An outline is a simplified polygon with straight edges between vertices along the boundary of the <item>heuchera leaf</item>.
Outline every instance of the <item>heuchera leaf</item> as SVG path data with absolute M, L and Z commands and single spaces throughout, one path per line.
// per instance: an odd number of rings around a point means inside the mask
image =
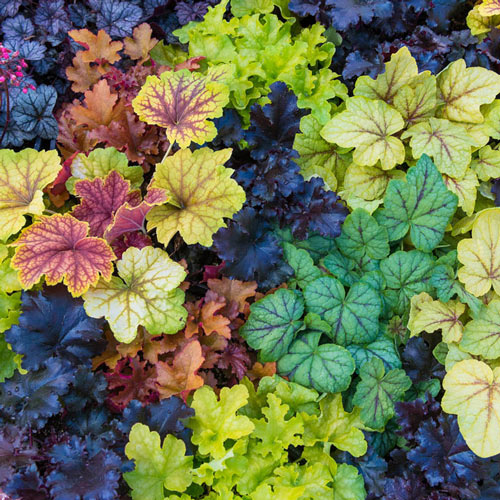
M 95 318 L 105 317 L 118 341 L 129 343 L 136 338 L 138 325 L 142 325 L 153 335 L 159 335 L 163 333 L 172 334 L 180 330 L 185 323 L 187 312 L 182 306 L 185 294 L 177 287 L 187 275 L 182 266 L 171 260 L 166 252 L 158 248 L 148 247 L 140 249 L 131 247 L 125 251 L 121 259 L 117 264 L 118 277 L 114 276 L 108 281 L 102 280 L 84 295 L 84 306 L 88 315 Z
M 18 152 L 6 149 L 0 150 L 0 214 L 2 222 L 0 229 L 0 241 L 5 240 L 20 230 L 26 222 L 25 215 L 29 214 L 36 215 L 41 215 L 45 209 L 42 189 L 55 180 L 61 168 L 59 156 L 56 151 L 37 151 L 29 148 Z
M 41 216 L 39 221 L 26 228 L 14 243 L 16 251 L 11 263 L 12 267 L 19 270 L 19 281 L 28 289 L 40 281 L 44 274 L 47 285 L 53 285 L 62 281 L 73 296 L 80 296 L 99 281 L 99 275 L 104 280 L 110 280 L 115 257 L 109 245 L 103 239 L 87 236 L 89 227 L 87 223 L 80 221 L 69 215 L 57 215 L 48 216 Z
M 428 252 L 432 250 L 441 242 L 446 228 L 457 207 L 458 201 L 456 195 L 448 191 L 439 172 L 436 167 L 427 155 L 422 155 L 416 166 L 409 169 L 405 180 L 390 180 L 384 199 L 384 208 L 378 210 L 375 216 L 379 224 L 387 228 L 390 242 L 402 239 L 410 231 L 411 240 L 416 248 Z
M 131 495 L 134 500 L 164 500 L 165 496 L 164 487 L 168 490 L 181 492 L 185 491 L 192 481 L 192 473 L 193 457 L 186 456 L 186 447 L 183 441 L 169 434 L 165 438 L 162 446 L 160 436 L 157 432 L 151 430 L 145 425 L 137 422 L 131 429 L 128 443 L 125 448 L 125 453 L 128 458 L 134 461 L 134 470 L 124 474 L 124 478 L 132 490 Z
M 481 67 L 467 68 L 464 59 L 459 59 L 451 64 L 437 76 L 437 82 L 440 93 L 440 98 L 444 104 L 441 110 L 442 117 L 452 121 L 475 123 L 482 123 L 484 118 L 480 110 L 480 105 L 491 103 L 500 92 L 500 76 L 494 72 Z
M 127 37 L 124 40 L 124 52 L 133 60 L 139 60 L 142 62 L 149 59 L 149 54 L 158 41 L 156 38 L 152 37 L 152 29 L 147 23 L 143 23 L 133 29 L 133 38 Z
M 278 362 L 277 368 L 279 372 L 289 376 L 291 380 L 307 387 L 311 387 L 319 391 L 337 393 L 347 389 L 351 381 L 351 376 L 355 369 L 355 364 L 349 352 L 343 347 L 333 344 L 319 344 L 322 333 L 317 331 L 307 331 L 290 345 L 288 351 Z
M 274 293 L 265 297 L 250 307 L 251 313 L 245 325 L 240 329 L 240 333 L 252 348 L 259 349 L 262 361 L 276 361 L 286 353 L 297 332 L 303 327 L 302 317 L 304 310 L 304 302 L 301 295 L 291 290 L 279 289 Z
M 442 401 L 442 407 L 445 412 L 457 414 L 460 431 L 468 445 L 475 454 L 481 457 L 490 457 L 500 452 L 500 443 L 497 438 L 500 428 L 500 368 L 491 369 L 486 363 L 473 359 L 457 362 L 446 375 L 443 381 L 443 387 L 445 391 Z
M 112 40 L 105 30 L 99 30 L 97 35 L 94 34 L 87 29 L 82 29 L 78 30 L 72 30 L 68 32 L 68 35 L 77 43 L 85 49 L 81 51 L 81 60 L 87 63 L 106 61 L 111 64 L 118 62 L 121 58 L 119 52 L 123 47 L 123 43 L 118 41 L 112 41 Z
M 346 110 L 334 116 L 321 130 L 322 137 L 329 142 L 337 144 L 342 147 L 354 147 L 353 158 L 354 162 L 360 165 L 373 166 L 379 161 L 382 168 L 388 170 L 403 162 L 405 157 L 405 152 L 403 142 L 392 135 L 403 129 L 404 125 L 403 119 L 399 112 L 392 108 L 382 101 L 371 100 L 361 96 L 349 98 L 346 104 Z
M 478 297 L 484 295 L 493 287 L 496 293 L 500 293 L 500 248 L 499 244 L 500 238 L 500 209 L 496 208 L 484 211 L 477 216 L 472 227 L 472 238 L 464 239 L 459 242 L 457 248 L 459 261 L 463 265 L 458 271 L 458 278 L 464 285 L 467 291 Z
M 295 284 L 303 289 L 310 283 L 321 276 L 323 274 L 319 268 L 315 266 L 313 260 L 307 251 L 303 249 L 300 249 L 289 243 L 285 242 L 283 245 L 284 253 L 284 257 L 287 263 L 290 265 L 294 272 L 295 278 L 289 281 L 291 285 Z
M 500 14 L 500 2 L 497 0 L 483 0 L 481 4 L 479 5 L 478 9 L 479 15 L 487 17 L 492 16 Z
M 412 383 L 409 377 L 407 377 L 404 370 L 398 369 L 392 370 L 386 373 L 383 363 L 379 358 L 372 358 L 363 365 L 360 370 L 361 381 L 357 385 L 355 394 L 352 403 L 361 407 L 361 418 L 365 424 L 374 429 L 382 429 L 389 419 L 395 415 L 394 404 L 411 387 Z
M 226 387 L 222 388 L 218 399 L 212 388 L 205 386 L 195 392 L 191 406 L 195 411 L 195 416 L 189 419 L 187 426 L 193 430 L 192 443 L 198 446 L 199 453 L 203 455 L 209 454 L 214 459 L 218 460 L 225 456 L 226 450 L 224 445 L 226 440 L 236 440 L 248 435 L 254 430 L 255 426 L 248 417 L 236 414 L 239 409 L 247 404 L 249 394 L 247 388 L 242 385 L 236 385 L 231 388 Z
M 221 117 L 223 107 L 228 103 L 229 89 L 221 82 L 225 77 L 224 69 L 216 69 L 205 76 L 185 70 L 163 72 L 159 77 L 152 75 L 147 78 L 146 82 L 137 96 L 132 103 L 134 110 L 142 121 L 165 128 L 169 143 L 177 142 L 181 148 L 187 148 L 191 142 L 201 144 L 213 140 L 218 132 L 209 118 Z
M 205 246 L 212 246 L 212 235 L 220 228 L 225 226 L 223 217 L 232 217 L 242 206 L 245 200 L 245 192 L 231 177 L 233 170 L 222 166 L 231 156 L 231 149 L 213 151 L 208 148 L 201 148 L 192 152 L 188 149 L 180 150 L 157 165 L 149 188 L 159 188 L 165 191 L 168 200 L 167 204 L 152 209 L 147 216 L 149 230 L 156 228 L 158 239 L 166 246 L 178 230 L 187 244 L 199 243 Z

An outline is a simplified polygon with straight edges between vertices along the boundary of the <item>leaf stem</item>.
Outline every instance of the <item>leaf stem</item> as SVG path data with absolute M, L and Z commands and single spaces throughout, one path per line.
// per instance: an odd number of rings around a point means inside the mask
M 54 215 L 58 213 L 50 209 L 46 208 L 45 208 L 44 212 L 49 213 L 47 214 Z
M 173 146 L 173 142 L 172 141 L 169 145 L 169 146 L 161 161 L 162 164 L 163 162 L 168 156 Z

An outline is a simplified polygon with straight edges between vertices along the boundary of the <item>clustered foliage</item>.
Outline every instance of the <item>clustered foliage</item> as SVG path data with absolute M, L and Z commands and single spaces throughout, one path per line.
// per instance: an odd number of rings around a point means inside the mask
M 500 497 L 500 271 L 500 62 L 497 58 L 500 24 L 500 1 L 352 0 L 166 0 L 0 1 L 0 422 L 0 495 L 33 500 L 128 499 L 146 500 L 233 499 L 256 500 L 486 500 Z

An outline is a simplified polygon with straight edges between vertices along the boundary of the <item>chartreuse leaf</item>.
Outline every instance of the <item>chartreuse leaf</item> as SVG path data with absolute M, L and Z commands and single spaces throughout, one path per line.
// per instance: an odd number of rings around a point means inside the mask
M 123 253 L 122 258 L 117 264 L 118 276 L 113 276 L 110 281 L 101 280 L 84 295 L 84 306 L 88 315 L 95 318 L 105 316 L 117 340 L 128 343 L 136 338 L 138 325 L 143 325 L 151 335 L 159 335 L 163 333 L 174 334 L 184 325 L 188 312 L 183 308 L 184 294 L 178 287 L 186 275 L 183 267 L 170 259 L 167 253 L 160 249 L 149 246 L 141 249 L 130 247 Z
M 463 325 L 459 318 L 465 311 L 465 305 L 458 301 L 450 300 L 446 303 L 437 300 L 433 300 L 431 296 L 425 292 L 420 293 L 411 297 L 411 307 L 408 325 L 411 337 L 415 336 L 423 332 L 431 333 L 437 330 L 441 330 L 444 342 L 449 343 L 454 342 L 458 342 L 462 339 Z
M 0 149 L 0 242 L 6 240 L 12 235 L 17 233 L 26 223 L 25 215 L 41 215 L 45 209 L 42 190 L 56 178 L 61 168 L 60 159 L 56 151 L 38 151 L 28 148 L 18 152 L 7 149 Z
M 390 241 L 396 241 L 402 239 L 409 230 L 412 242 L 417 249 L 428 252 L 434 249 L 441 241 L 447 226 L 456 209 L 458 201 L 456 195 L 448 191 L 439 172 L 428 156 L 424 154 L 417 163 L 417 165 L 409 169 L 405 180 L 393 180 L 389 182 L 384 200 L 384 208 L 378 210 L 375 215 L 378 222 L 387 229 Z
M 491 148 L 491 146 L 485 146 L 478 151 L 478 158 L 473 159 L 470 166 L 473 171 L 475 171 L 479 179 L 483 181 L 487 181 L 491 179 L 500 177 L 500 151 Z
M 71 172 L 72 176 L 66 181 L 66 186 L 69 192 L 74 194 L 74 187 L 77 180 L 92 180 L 99 177 L 104 178 L 113 171 L 118 172 L 124 178 L 130 182 L 132 190 L 140 187 L 143 181 L 143 169 L 139 166 L 129 166 L 126 154 L 118 151 L 114 147 L 93 149 L 88 155 L 81 153 L 75 156 L 71 165 Z
M 399 112 L 395 110 L 381 100 L 371 100 L 361 96 L 355 96 L 346 101 L 346 110 L 334 116 L 321 130 L 322 137 L 329 142 L 337 144 L 342 147 L 354 147 L 353 161 L 359 165 L 374 166 L 380 161 L 382 169 L 389 170 L 402 163 L 405 157 L 405 152 L 403 142 L 392 135 L 403 129 L 404 125 L 403 119 Z
M 495 359 L 500 357 L 500 300 L 495 299 L 487 305 L 482 307 L 478 314 L 470 321 L 465 326 L 462 340 L 460 344 L 460 348 L 467 352 L 475 355 L 479 355 L 486 359 Z
M 412 383 L 409 377 L 407 377 L 404 370 L 400 369 L 391 370 L 386 373 L 383 363 L 379 358 L 372 358 L 361 367 L 360 372 L 361 381 L 357 385 L 355 394 L 353 399 L 353 403 L 361 408 L 361 419 L 368 426 L 374 429 L 383 429 L 388 420 L 394 416 L 394 403 L 402 397 L 407 390 L 411 387 Z
M 364 485 L 363 477 L 354 466 L 346 464 L 339 464 L 333 483 L 333 500 L 364 500 L 366 497 L 366 491 Z
M 381 302 L 378 291 L 364 283 L 355 283 L 346 295 L 344 288 L 340 282 L 332 277 L 326 276 L 317 279 L 306 287 L 304 294 L 306 310 L 321 315 L 332 327 L 331 336 L 335 343 L 345 346 L 353 343 L 358 344 L 368 343 L 374 340 L 378 333 L 378 320 L 381 310 Z
M 22 290 L 22 286 L 18 279 L 18 274 L 15 269 L 12 268 L 11 264 L 11 260 L 14 253 L 14 249 L 0 243 L 0 292 L 9 293 Z
M 284 257 L 287 263 L 291 266 L 294 271 L 295 278 L 290 281 L 290 284 L 295 284 L 303 289 L 307 285 L 322 275 L 322 273 L 320 269 L 314 265 L 314 261 L 306 250 L 300 249 L 289 243 L 285 242 L 283 245 L 284 253 Z
M 358 457 L 366 453 L 367 445 L 361 430 L 363 426 L 359 416 L 360 412 L 359 408 L 355 408 L 351 413 L 345 411 L 343 406 L 341 394 L 329 394 L 319 402 L 320 410 L 320 415 L 308 415 L 302 412 L 302 416 L 304 423 L 304 433 L 303 438 L 305 446 L 313 446 L 317 443 L 322 443 L 327 442 L 331 443 L 340 450 L 347 451 L 354 456 Z
M 344 391 L 350 386 L 351 376 L 355 369 L 355 364 L 349 352 L 343 347 L 333 344 L 319 344 L 322 331 L 306 331 L 299 338 L 292 343 L 287 352 L 278 362 L 278 371 L 286 375 L 293 381 L 307 387 L 311 387 L 319 391 L 335 393 Z
M 484 458 L 500 453 L 500 441 L 498 437 L 500 430 L 500 366 L 493 370 L 485 363 L 478 360 L 471 359 L 456 362 L 444 378 L 443 385 L 445 392 L 442 401 L 442 407 L 445 412 L 457 415 L 459 428 L 469 448 L 477 455 Z
M 471 169 L 467 169 L 462 179 L 458 180 L 455 178 L 444 174 L 443 177 L 444 182 L 449 191 L 450 191 L 456 195 L 458 199 L 458 204 L 469 217 L 473 214 L 476 202 L 477 193 L 477 189 L 479 186 L 479 182 L 476 173 Z
M 379 74 L 375 80 L 368 76 L 362 76 L 357 79 L 354 90 L 354 95 L 363 96 L 372 99 L 380 99 L 384 101 L 388 104 L 392 104 L 394 98 L 400 88 L 409 83 L 412 79 L 418 75 L 418 70 L 416 62 L 407 47 L 402 47 L 396 53 L 392 54 L 390 61 L 385 64 L 385 71 Z
M 80 221 L 69 215 L 57 215 L 48 216 L 40 216 L 39 221 L 24 229 L 20 236 L 12 245 L 17 248 L 11 262 L 12 267 L 19 271 L 19 281 L 27 290 L 39 282 L 44 274 L 47 285 L 54 285 L 61 282 L 67 285 L 68 289 L 73 296 L 80 296 L 99 281 L 99 276 L 104 281 L 110 281 L 113 266 L 112 262 L 115 258 L 112 250 L 104 239 L 87 236 L 89 229 L 88 223 Z
M 440 111 L 442 117 L 452 121 L 474 123 L 482 123 L 484 118 L 480 110 L 480 105 L 492 103 L 500 91 L 500 76 L 494 72 L 481 67 L 467 68 L 464 59 L 459 59 L 446 67 L 437 77 L 437 82 L 441 100 L 444 104 Z
M 3 334 L 6 330 L 10 329 L 13 324 L 18 324 L 18 319 L 21 312 L 21 301 L 19 292 L 13 293 L 9 295 L 0 290 L 0 384 L 8 378 L 12 377 L 16 369 L 21 367 L 21 355 L 15 353 L 10 347 L 5 340 Z
M 336 242 L 342 253 L 354 259 L 362 259 L 366 256 L 375 259 L 381 259 L 387 257 L 389 253 L 388 235 L 386 229 L 380 226 L 375 219 L 369 213 L 362 209 L 356 209 L 346 218 L 342 226 L 342 231 Z
M 227 451 L 224 446 L 225 440 L 236 440 L 251 434 L 254 430 L 255 426 L 248 417 L 236 414 L 239 409 L 246 405 L 249 396 L 247 388 L 242 385 L 236 385 L 231 388 L 225 387 L 220 391 L 219 400 L 211 387 L 204 386 L 195 392 L 191 406 L 195 411 L 195 416 L 188 420 L 187 426 L 193 430 L 192 443 L 198 446 L 198 450 L 201 455 L 209 455 L 214 459 L 220 459 L 225 456 Z
M 447 120 L 430 117 L 428 121 L 421 122 L 411 127 L 402 134 L 401 139 L 410 138 L 410 146 L 412 150 L 413 157 L 416 159 L 420 158 L 424 153 L 430 156 L 434 161 L 441 173 L 447 174 L 455 178 L 460 179 L 463 177 L 471 161 L 471 146 L 475 143 L 463 128 Z
M 497 15 L 500 14 L 500 2 L 497 0 L 483 0 L 481 4 L 478 7 L 479 14 L 486 17 Z
M 156 228 L 157 236 L 160 242 L 166 246 L 178 231 L 187 244 L 199 243 L 205 246 L 211 246 L 213 241 L 212 236 L 220 228 L 225 226 L 224 217 L 231 217 L 240 210 L 245 200 L 245 192 L 231 177 L 234 171 L 222 165 L 230 158 L 232 149 L 213 151 L 208 148 L 201 148 L 192 152 L 188 149 L 180 150 L 157 165 L 149 188 L 159 188 L 165 191 L 168 199 L 167 204 L 155 207 L 147 214 L 148 230 Z
M 459 262 L 464 265 L 458 271 L 458 278 L 464 285 L 467 291 L 478 297 L 484 295 L 493 287 L 496 293 L 500 293 L 500 208 L 496 208 L 483 211 L 477 216 L 472 227 L 472 238 L 460 240 L 457 247 Z
M 480 5 L 475 5 L 473 9 L 468 12 L 466 20 L 467 25 L 471 31 L 472 36 L 476 36 L 488 33 L 492 28 L 497 27 L 500 23 L 500 15 L 486 16 L 481 15 L 479 9 Z
M 191 142 L 198 144 L 212 141 L 217 133 L 215 125 L 208 119 L 222 116 L 223 107 L 228 103 L 229 93 L 228 87 L 222 81 L 228 76 L 222 67 L 210 69 L 207 76 L 184 69 L 177 71 L 165 71 L 158 76 L 152 75 L 148 76 L 145 83 L 138 94 L 132 102 L 134 110 L 142 121 L 165 128 L 167 137 L 170 143 L 177 142 L 181 148 L 187 148 Z
M 163 500 L 165 496 L 165 489 L 172 491 L 184 492 L 192 482 L 193 456 L 186 456 L 186 446 L 182 440 L 176 438 L 171 434 L 167 434 L 161 446 L 160 434 L 149 429 L 147 425 L 136 423 L 131 429 L 128 442 L 125 448 L 127 458 L 134 461 L 134 470 L 124 474 L 124 478 L 132 490 L 131 495 L 134 500 Z
M 250 314 L 247 321 L 240 330 L 240 334 L 252 348 L 259 349 L 262 361 L 276 361 L 286 353 L 297 332 L 303 328 L 302 318 L 304 310 L 304 301 L 301 294 L 285 289 L 279 289 L 274 293 L 267 296 L 250 306 Z

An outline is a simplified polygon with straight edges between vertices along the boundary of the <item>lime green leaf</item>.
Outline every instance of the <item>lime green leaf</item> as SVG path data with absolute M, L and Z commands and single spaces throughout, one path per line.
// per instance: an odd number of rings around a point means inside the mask
M 454 178 L 443 174 L 443 180 L 448 190 L 455 194 L 458 199 L 458 204 L 468 216 L 472 215 L 474 211 L 479 183 L 475 172 L 471 169 L 467 169 L 462 179 L 458 180 Z
M 431 251 L 441 242 L 444 232 L 456 209 L 458 201 L 456 195 L 448 191 L 438 170 L 427 155 L 422 155 L 416 166 L 409 169 L 405 180 L 390 180 L 384 199 L 384 207 L 376 212 L 375 216 L 378 222 L 387 229 L 390 241 L 396 241 L 401 239 L 410 231 L 411 240 L 416 248 L 425 251 Z
M 8 295 L 4 292 L 0 290 L 0 384 L 8 378 L 12 377 L 16 369 L 20 367 L 21 356 L 12 351 L 9 344 L 6 342 L 2 333 L 11 328 L 11 326 L 18 323 L 18 319 L 21 312 L 21 301 L 19 292 Z
M 416 62 L 407 47 L 402 47 L 396 53 L 392 54 L 390 61 L 385 64 L 385 71 L 378 75 L 376 79 L 366 76 L 362 76 L 357 79 L 354 90 L 354 95 L 363 96 L 372 99 L 380 99 L 384 101 L 388 104 L 392 104 L 394 98 L 400 88 L 408 83 L 419 74 Z
M 245 15 L 250 15 L 256 13 L 271 13 L 274 8 L 274 4 L 273 0 L 231 0 L 231 12 L 234 16 L 238 17 L 242 17 Z
M 149 188 L 160 188 L 164 190 L 168 198 L 167 204 L 155 207 L 147 214 L 148 230 L 156 228 L 158 240 L 166 246 L 178 230 L 187 244 L 199 243 L 205 246 L 211 246 L 213 241 L 212 236 L 220 228 L 225 226 L 224 217 L 231 217 L 240 210 L 245 200 L 245 194 L 243 190 L 231 176 L 235 170 L 222 166 L 230 157 L 232 149 L 213 151 L 208 148 L 201 148 L 192 152 L 188 149 L 180 150 L 157 165 Z
M 458 272 L 458 278 L 464 284 L 467 291 L 478 297 L 484 295 L 493 287 L 496 293 L 500 293 L 500 207 L 481 212 L 476 218 L 472 227 L 472 238 L 460 240 L 457 247 L 459 260 L 463 265 Z
M 84 306 L 88 315 L 95 318 L 105 316 L 117 340 L 129 343 L 137 336 L 137 326 L 142 325 L 153 335 L 165 333 L 173 334 L 183 328 L 188 312 L 183 308 L 184 294 L 178 287 L 186 275 L 183 267 L 170 259 L 167 253 L 158 248 L 148 247 L 140 249 L 131 247 L 123 253 L 122 259 L 116 265 L 119 277 L 115 276 L 108 282 L 101 279 L 97 285 L 84 294 Z
M 478 7 L 478 11 L 481 15 L 486 16 L 491 16 L 500 14 L 500 5 L 498 1 L 499 0 L 483 0 L 481 4 Z
M 407 390 L 411 387 L 412 383 L 410 379 L 402 369 L 396 369 L 385 373 L 385 369 L 382 361 L 377 358 L 372 358 L 363 365 L 360 370 L 361 381 L 357 385 L 355 394 L 353 399 L 353 403 L 361 408 L 361 419 L 368 426 L 374 429 L 382 429 L 388 421 L 395 414 L 394 407 L 394 403 L 402 397 Z
M 19 281 L 17 271 L 11 267 L 11 261 L 14 254 L 14 249 L 0 243 L 0 290 L 5 293 L 9 293 L 22 290 L 22 286 Z
M 276 361 L 286 353 L 297 332 L 303 327 L 302 317 L 304 310 L 304 302 L 301 295 L 291 290 L 279 289 L 274 293 L 263 298 L 250 306 L 251 313 L 246 323 L 240 330 L 240 334 L 252 348 L 259 349 L 262 361 Z
M 231 388 L 225 387 L 220 391 L 219 401 L 212 388 L 204 386 L 195 391 L 191 405 L 195 412 L 195 416 L 190 418 L 187 425 L 193 430 L 192 443 L 198 446 L 198 450 L 201 455 L 209 455 L 216 460 L 224 457 L 227 451 L 224 444 L 227 439 L 236 440 L 251 434 L 255 427 L 248 417 L 236 415 L 237 410 L 246 405 L 248 398 L 248 391 L 244 385 L 236 385 Z
M 471 160 L 471 147 L 474 143 L 463 128 L 447 120 L 435 118 L 429 118 L 429 120 L 424 122 L 419 123 L 411 127 L 402 134 L 401 139 L 410 138 L 410 146 L 412 150 L 413 157 L 416 159 L 420 158 L 424 153 L 432 157 L 439 171 L 458 179 L 463 177 Z
M 314 265 L 314 261 L 306 250 L 297 248 L 293 245 L 285 242 L 283 245 L 285 261 L 291 266 L 294 271 L 295 277 L 290 282 L 293 286 L 294 284 L 303 289 L 307 285 L 322 275 L 322 273 L 320 269 Z
M 445 368 L 448 373 L 454 365 L 460 361 L 466 360 L 468 359 L 472 359 L 472 356 L 468 353 L 461 349 L 460 345 L 455 343 L 450 343 L 452 344 L 448 344 L 448 352 L 446 356 L 445 363 Z
M 378 292 L 368 285 L 363 283 L 355 283 L 346 295 L 344 288 L 335 278 L 327 276 L 317 279 L 306 287 L 304 294 L 307 311 L 322 315 L 326 321 L 332 325 L 332 331 L 331 335 L 335 343 L 346 346 L 352 343 L 361 344 L 368 343 L 374 340 L 378 333 L 378 320 L 381 310 L 381 302 Z
M 369 213 L 362 209 L 356 209 L 346 218 L 342 226 L 342 231 L 336 242 L 341 252 L 355 259 L 361 259 L 367 256 L 374 259 L 381 259 L 387 257 L 389 253 L 388 235 L 386 229 L 380 226 L 375 219 Z
M 127 157 L 125 153 L 119 152 L 112 147 L 101 149 L 95 149 L 88 154 L 80 153 L 74 158 L 71 167 L 72 176 L 66 181 L 66 187 L 71 194 L 75 194 L 74 188 L 76 181 L 85 179 L 92 180 L 98 177 L 105 178 L 111 171 L 117 171 L 124 178 L 130 181 L 132 189 L 140 188 L 143 181 L 143 169 L 139 166 L 129 166 Z
M 485 16 L 481 15 L 479 8 L 481 6 L 477 5 L 469 12 L 466 19 L 467 25 L 471 31 L 471 34 L 474 36 L 485 34 L 489 32 L 492 28 L 497 27 L 500 23 L 500 15 Z
M 329 142 L 338 144 L 343 147 L 354 147 L 353 158 L 354 162 L 360 165 L 374 166 L 379 160 L 382 169 L 389 170 L 402 163 L 405 157 L 405 152 L 403 142 L 392 135 L 403 129 L 404 123 L 401 114 L 382 101 L 375 101 L 360 96 L 349 99 L 346 103 L 346 110 L 334 116 L 324 127 L 321 132 L 322 137 Z
M 491 103 L 500 91 L 500 76 L 493 71 L 478 67 L 467 68 L 464 59 L 459 59 L 446 67 L 437 77 L 437 82 L 440 93 L 440 97 L 444 104 L 441 110 L 442 117 L 453 121 L 475 123 L 482 123 L 484 119 L 480 109 L 481 105 Z
M 471 163 L 471 169 L 475 171 L 480 180 L 487 181 L 491 179 L 500 177 L 500 151 L 492 149 L 491 146 L 485 146 L 478 151 L 478 158 L 473 159 Z
M 424 332 L 432 333 L 437 330 L 442 330 L 443 339 L 445 343 L 460 342 L 463 330 L 463 325 L 459 318 L 465 311 L 465 305 L 457 301 L 450 300 L 446 304 L 438 300 L 434 300 L 425 292 L 416 295 L 411 298 L 411 308 L 408 326 L 412 337 Z
M 134 500 L 163 500 L 165 496 L 164 488 L 168 490 L 180 492 L 185 491 L 192 481 L 193 456 L 185 456 L 186 450 L 184 442 L 170 434 L 165 437 L 162 447 L 160 444 L 160 435 L 141 423 L 135 423 L 131 430 L 128 443 L 125 448 L 125 454 L 130 460 L 134 460 L 135 467 L 133 471 L 124 473 L 124 478 L 132 490 L 131 495 Z
M 384 364 L 386 370 L 391 370 L 397 368 L 401 368 L 401 362 L 394 340 L 386 335 L 380 335 L 372 342 L 367 344 L 359 345 L 352 344 L 347 347 L 348 350 L 354 358 L 356 365 L 356 369 L 358 372 L 362 365 L 373 358 L 379 358 Z
M 349 352 L 343 347 L 333 344 L 319 344 L 321 332 L 313 331 L 307 331 L 291 344 L 288 351 L 278 362 L 278 371 L 290 377 L 291 380 L 307 387 L 311 387 L 319 391 L 335 393 L 344 391 L 350 386 L 351 376 L 355 369 L 355 364 Z
M 500 300 L 495 299 L 481 309 L 474 319 L 466 324 L 460 348 L 467 352 L 475 355 L 479 355 L 486 359 L 495 359 L 500 357 Z
M 446 375 L 443 381 L 443 387 L 445 391 L 442 401 L 442 407 L 445 412 L 457 415 L 459 428 L 469 448 L 477 455 L 484 458 L 500 453 L 500 441 L 498 437 L 500 430 L 500 368 L 491 369 L 487 364 L 481 361 L 471 359 L 457 362 Z
M 296 416 L 286 419 L 289 410 L 289 406 L 282 403 L 280 399 L 275 395 L 271 393 L 267 395 L 268 406 L 261 409 L 265 418 L 252 420 L 255 426 L 255 429 L 251 437 L 259 440 L 255 447 L 255 451 L 263 456 L 265 456 L 271 453 L 274 459 L 278 460 L 282 458 L 283 453 L 290 445 L 297 446 L 302 443 L 303 424 L 300 416 Z
M 366 497 L 366 491 L 365 491 L 363 478 L 355 467 L 347 464 L 339 464 L 336 476 L 335 474 L 333 485 L 333 500 L 364 500 Z
M 337 448 L 341 450 L 346 451 L 357 457 L 365 454 L 368 446 L 360 429 L 363 425 L 359 417 L 360 412 L 359 408 L 354 409 L 351 413 L 345 411 L 343 407 L 342 398 L 342 394 L 329 394 L 321 400 L 319 404 L 321 412 L 319 416 L 313 415 L 302 414 L 304 425 L 304 433 L 303 437 L 305 446 L 312 446 L 317 443 L 328 442 L 332 443 Z

